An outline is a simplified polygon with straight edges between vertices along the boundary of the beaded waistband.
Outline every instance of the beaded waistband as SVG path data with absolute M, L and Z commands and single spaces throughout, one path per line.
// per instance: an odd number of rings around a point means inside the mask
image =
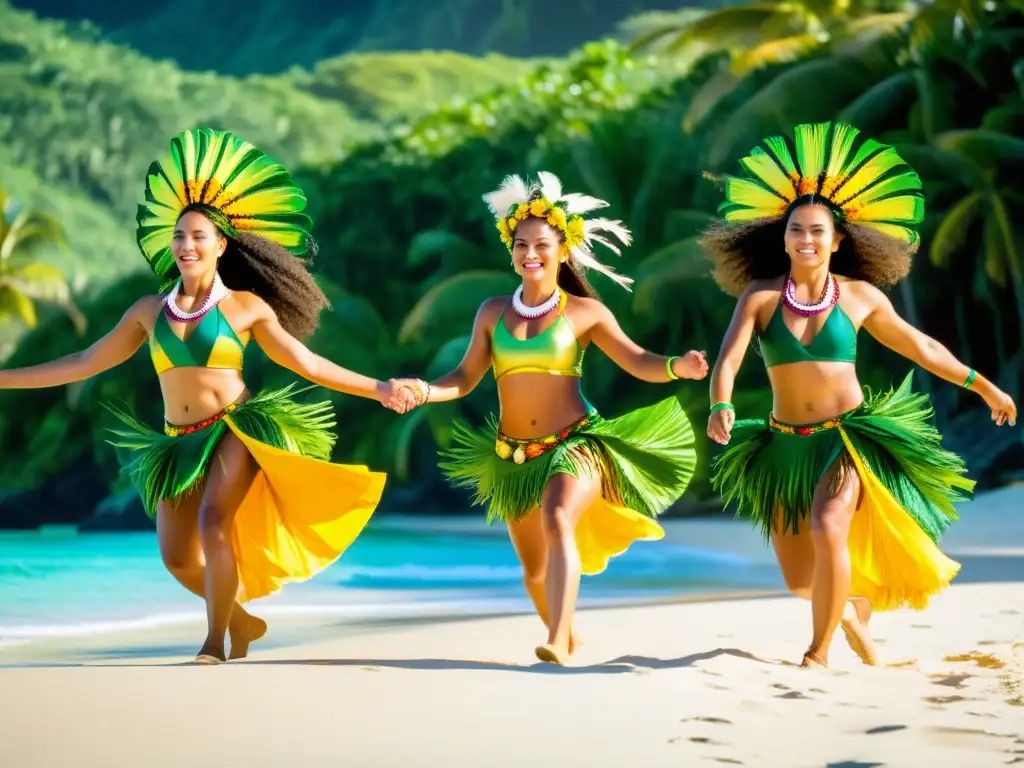
M 170 423 L 165 420 L 164 431 L 167 436 L 174 437 L 182 436 L 210 427 L 221 420 L 228 414 L 235 410 L 248 399 L 248 392 L 244 391 L 234 402 L 232 402 L 220 412 L 197 423 L 186 425 L 175 425 Z
M 596 423 L 602 418 L 594 411 L 585 416 L 556 433 L 547 436 L 527 439 L 512 438 L 499 432 L 495 444 L 495 453 L 503 460 L 521 464 L 538 457 L 549 451 L 566 440 L 574 432 Z
M 805 425 L 793 425 L 787 424 L 777 421 L 773 415 L 769 413 L 768 420 L 768 424 L 770 429 L 786 434 L 801 436 L 809 436 L 830 429 L 836 428 L 840 426 L 842 417 L 835 417 L 818 423 Z

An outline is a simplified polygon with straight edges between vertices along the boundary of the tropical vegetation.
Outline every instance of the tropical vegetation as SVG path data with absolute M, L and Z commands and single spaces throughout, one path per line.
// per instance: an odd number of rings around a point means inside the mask
M 633 338 L 654 351 L 707 350 L 713 358 L 734 304 L 714 286 L 695 237 L 712 218 L 720 196 L 716 178 L 735 169 L 736 160 L 764 135 L 789 132 L 797 122 L 842 119 L 895 146 L 922 174 L 929 202 L 922 247 L 911 276 L 892 292 L 899 312 L 1019 398 L 1023 390 L 1024 290 L 1020 253 L 1024 224 L 1024 9 L 1006 4 L 945 0 L 896 7 L 885 3 L 813 3 L 809 1 L 735 5 L 706 13 L 649 18 L 632 41 L 604 40 L 584 45 L 564 61 L 542 62 L 518 79 L 407 117 L 397 115 L 378 136 L 345 148 L 337 160 L 306 163 L 296 171 L 311 200 L 321 252 L 315 269 L 335 304 L 312 343 L 319 352 L 369 375 L 436 375 L 455 365 L 465 348 L 474 312 L 482 299 L 515 286 L 506 255 L 479 196 L 511 172 L 553 171 L 569 186 L 602 197 L 635 232 L 635 241 L 615 266 L 637 278 L 631 293 L 598 278 L 597 287 Z M 160 419 L 157 385 L 142 356 L 74 391 L 0 392 L 0 488 L 29 488 L 87 465 L 105 482 L 96 497 L 118 490 L 115 458 L 104 442 L 103 399 L 125 401 L 155 423 Z M 448 443 L 453 418 L 479 422 L 496 406 L 490 377 L 466 401 L 423 408 L 401 418 L 367 401 L 334 396 L 341 432 L 335 460 L 366 462 L 391 471 L 390 498 L 414 508 L 464 509 L 466 498 L 447 489 L 436 470 L 436 449 Z M 914 383 L 932 395 L 939 426 L 984 486 L 1013 480 L 1022 458 L 1021 431 L 994 428 L 976 397 L 921 373 Z M 665 394 L 665 385 L 638 384 L 593 352 L 586 360 L 588 398 L 605 413 L 621 412 Z M 85 341 L 108 329 L 136 294 L 156 282 L 139 272 L 110 283 L 81 306 L 88 323 Z M 27 365 L 80 347 L 69 320 L 56 313 L 28 334 L 5 364 Z M 862 342 L 863 380 L 873 388 L 888 387 L 912 366 L 866 338 Z M 763 414 L 770 405 L 764 374 L 752 350 L 735 401 L 742 413 Z M 698 428 L 707 416 L 706 384 L 676 383 Z M 287 381 L 289 376 L 252 351 L 252 386 Z M 812 32 L 816 40 L 783 56 L 778 41 Z M 714 501 L 703 480 L 680 511 Z M 728 30 L 711 42 L 696 39 L 701 29 Z M 700 441 L 704 468 L 713 450 Z M 756 23 L 768 12 L 779 24 Z M 679 49 L 684 66 L 670 66 Z

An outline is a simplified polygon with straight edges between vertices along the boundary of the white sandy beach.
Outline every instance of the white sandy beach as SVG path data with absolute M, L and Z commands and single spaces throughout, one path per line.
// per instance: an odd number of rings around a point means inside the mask
M 1024 763 L 1024 488 L 1015 487 L 988 494 L 961 508 L 962 520 L 944 541 L 944 549 L 965 564 L 961 577 L 925 611 L 876 615 L 873 625 L 885 666 L 861 666 L 838 634 L 827 671 L 796 668 L 809 637 L 810 605 L 789 597 L 687 600 L 658 605 L 581 611 L 577 622 L 586 644 L 568 668 L 539 665 L 531 652 L 545 634 L 537 618 L 525 616 L 339 629 L 310 641 L 275 645 L 273 625 L 264 648 L 257 644 L 248 660 L 215 667 L 190 667 L 180 655 L 130 655 L 132 646 L 175 648 L 181 632 L 194 641 L 197 627 L 41 643 L 9 650 L 0 663 L 0 765 L 13 767 L 290 765 L 387 766 L 588 766 L 895 766 L 998 766 Z M 743 523 L 695 520 L 669 523 L 669 537 L 704 547 L 771 559 L 771 553 Z M 103 660 L 102 648 L 123 650 Z

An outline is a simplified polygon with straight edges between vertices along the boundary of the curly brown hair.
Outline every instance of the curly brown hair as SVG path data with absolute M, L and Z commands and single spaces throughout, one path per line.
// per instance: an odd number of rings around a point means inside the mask
M 320 312 L 331 307 L 329 301 L 307 268 L 317 253 L 317 246 L 311 237 L 305 257 L 298 257 L 280 245 L 265 238 L 244 232 L 233 235 L 226 233 L 216 214 L 206 210 L 204 206 L 195 205 L 184 208 L 181 215 L 191 211 L 202 213 L 229 243 L 218 265 L 218 271 L 225 286 L 236 291 L 248 291 L 262 298 L 275 313 L 282 327 L 294 337 L 303 340 L 312 335 L 318 327 Z
M 738 224 L 717 221 L 702 234 L 700 242 L 714 264 L 713 279 L 726 293 L 735 297 L 739 297 L 752 281 L 777 278 L 789 273 L 791 261 L 784 248 L 785 230 L 792 212 L 803 205 L 825 205 L 820 197 L 809 195 L 796 200 L 781 217 L 764 218 Z M 910 273 L 912 257 L 917 248 L 884 234 L 869 226 L 845 222 L 833 216 L 836 231 L 844 235 L 838 249 L 831 257 L 830 268 L 833 273 L 852 279 L 863 280 L 881 288 L 892 286 Z

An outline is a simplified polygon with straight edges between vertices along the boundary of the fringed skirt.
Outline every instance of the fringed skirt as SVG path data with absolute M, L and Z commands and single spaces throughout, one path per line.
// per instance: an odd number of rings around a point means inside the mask
M 665 533 L 654 519 L 684 493 L 694 474 L 696 459 L 693 429 L 676 396 L 607 421 L 594 412 L 553 435 L 523 440 L 501 434 L 494 416 L 481 431 L 457 423 L 454 433 L 455 446 L 442 454 L 441 469 L 454 484 L 474 490 L 474 504 L 488 504 L 488 521 L 516 522 L 540 507 L 545 487 L 552 477 L 561 473 L 576 477 L 595 471 L 601 479 L 601 495 L 581 516 L 575 533 L 584 575 L 602 573 L 611 557 L 623 553 L 636 540 L 659 540 Z
M 183 427 L 167 425 L 161 435 L 126 413 L 109 408 L 124 424 L 109 442 L 128 453 L 123 469 L 135 485 L 151 518 L 155 516 L 159 502 L 202 493 L 218 445 L 228 430 L 240 439 L 260 467 L 235 515 L 232 539 L 240 578 L 239 600 L 244 602 L 274 593 L 287 583 L 307 580 L 337 560 L 362 531 L 379 502 L 386 476 L 363 467 L 329 463 L 335 437 L 330 430 L 335 424 L 330 402 L 306 404 L 294 402 L 292 387 L 262 393 L 246 401 L 233 404 L 223 412 L 201 423 Z
M 875 395 L 869 392 L 862 406 L 820 424 L 795 426 L 780 423 L 773 419 L 736 421 L 731 446 L 716 459 L 712 482 L 727 504 L 736 503 L 737 515 L 756 522 L 765 533 L 796 533 L 807 523 L 817 485 L 837 459 L 850 463 L 861 483 L 861 502 L 850 525 L 849 544 L 852 569 L 851 593 L 868 598 L 876 610 L 890 610 L 905 606 L 920 610 L 957 575 L 960 566 L 940 552 L 936 542 L 958 516 L 953 504 L 966 500 L 976 484 L 965 477 L 966 469 L 961 459 L 941 446 L 941 436 L 930 422 L 932 411 L 926 395 L 912 393 L 909 374 L 897 390 Z

